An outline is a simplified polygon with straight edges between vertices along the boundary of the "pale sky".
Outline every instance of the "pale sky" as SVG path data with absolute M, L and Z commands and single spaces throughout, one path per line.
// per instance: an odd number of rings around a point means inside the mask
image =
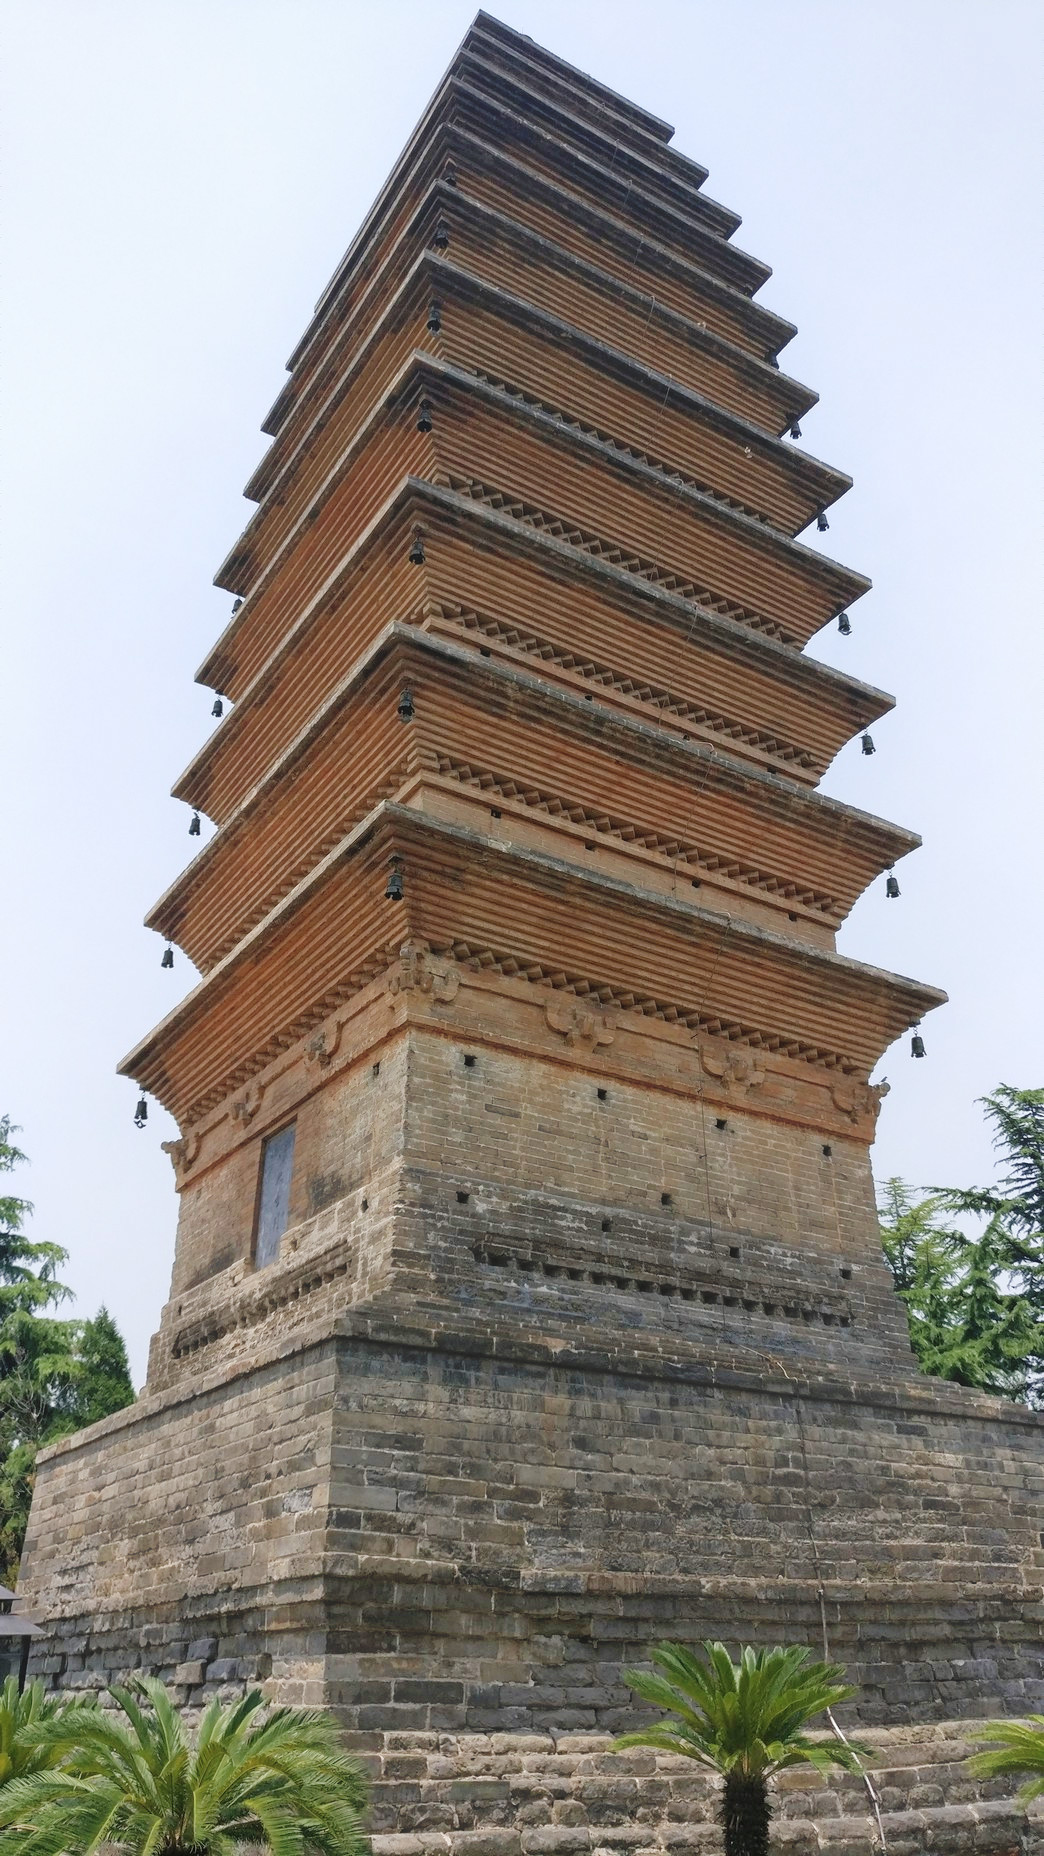
M 210 728 L 211 695 L 191 679 L 231 608 L 211 577 L 252 511 L 240 491 L 265 446 L 259 427 L 313 306 L 475 13 L 463 0 L 9 0 L 2 8 L 2 474 L 4 883 L 0 1097 L 33 1161 L 16 1183 L 37 1205 L 34 1233 L 66 1244 L 81 1314 L 106 1301 L 128 1338 L 137 1382 L 168 1285 L 177 1209 L 170 1165 L 159 1144 L 176 1130 L 155 1103 L 143 1134 L 131 1125 L 137 1090 L 114 1073 L 118 1058 L 190 987 L 193 971 L 180 953 L 172 976 L 141 917 L 189 857 L 188 811 L 168 790 Z M 898 696 L 896 715 L 875 726 L 876 756 L 844 750 L 824 790 L 921 831 L 926 846 L 900 866 L 901 900 L 886 902 L 881 879 L 844 928 L 842 951 L 947 988 L 953 1002 L 925 1022 L 926 1061 L 912 1062 L 905 1038 L 876 1071 L 890 1080 L 874 1167 L 921 1184 L 989 1178 L 991 1154 L 975 1099 L 1000 1082 L 1044 1084 L 1041 987 L 1042 427 L 1042 6 L 1025 0 L 501 0 L 499 17 L 676 125 L 675 145 L 710 168 L 707 192 L 744 215 L 736 242 L 775 268 L 759 299 L 799 325 L 781 365 L 821 393 L 802 445 L 855 476 L 855 488 L 831 514 L 829 552 L 874 578 L 847 640 L 824 633 L 811 650 Z

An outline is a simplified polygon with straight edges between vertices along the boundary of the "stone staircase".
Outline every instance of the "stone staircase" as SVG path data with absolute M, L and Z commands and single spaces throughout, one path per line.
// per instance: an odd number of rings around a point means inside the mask
M 640 1750 L 613 1755 L 606 1735 L 388 1733 L 355 1737 L 373 1776 L 373 1856 L 688 1856 L 720 1856 L 715 1780 L 692 1763 Z M 1013 1783 L 975 1781 L 963 1765 L 974 1735 L 974 1722 L 862 1732 L 861 1741 L 875 1750 L 870 1767 L 880 1797 L 887 1856 L 966 1856 L 1044 1856 L 1044 1808 L 1025 1812 L 1013 1802 Z M 863 1781 L 840 1772 L 825 1785 L 815 1772 L 798 1768 L 782 1774 L 775 1786 L 774 1847 L 790 1856 L 868 1856 L 882 1848 Z

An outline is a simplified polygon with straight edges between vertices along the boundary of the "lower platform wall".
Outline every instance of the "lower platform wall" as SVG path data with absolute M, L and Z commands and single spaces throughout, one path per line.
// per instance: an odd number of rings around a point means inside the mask
M 638 1749 L 615 1753 L 606 1735 L 359 1735 L 358 1752 L 372 1772 L 373 1856 L 585 1856 L 589 1852 L 720 1856 L 719 1782 L 693 1762 Z M 977 1747 L 976 1724 L 947 1723 L 928 1729 L 871 1730 L 862 1734 L 877 1811 L 862 1777 L 835 1770 L 822 1779 L 812 1768 L 790 1768 L 772 1781 L 772 1848 L 789 1856 L 866 1856 L 884 1846 L 889 1856 L 968 1856 L 1028 1856 L 1044 1847 L 1044 1800 L 1024 1812 L 1011 1797 L 1013 1780 L 976 1781 L 967 1771 L 967 1755 Z
M 333 1705 L 346 1727 L 361 1732 L 616 1731 L 637 1718 L 622 1672 L 660 1638 L 822 1642 L 821 1588 L 831 1651 L 862 1691 L 847 1717 L 890 1725 L 1044 1709 L 1041 1420 L 1019 1409 L 923 1383 L 886 1387 L 777 1379 L 683 1351 L 651 1357 L 624 1335 L 611 1358 L 604 1340 L 521 1346 L 516 1330 L 409 1332 L 404 1311 L 384 1311 L 336 1340 L 316 1340 L 224 1383 L 144 1402 L 44 1454 L 19 1596 L 49 1630 L 35 1663 L 57 1688 L 99 1687 L 127 1668 L 148 1667 L 178 1684 L 188 1704 L 262 1680 L 275 1699 Z

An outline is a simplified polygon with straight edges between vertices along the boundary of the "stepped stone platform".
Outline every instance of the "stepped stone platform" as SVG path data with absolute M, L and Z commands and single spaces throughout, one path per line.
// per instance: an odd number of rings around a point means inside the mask
M 463 1735 L 394 1734 L 353 1737 L 374 1778 L 374 1856 L 628 1856 L 718 1856 L 716 1780 L 693 1763 L 642 1750 L 612 1754 L 610 1736 L 591 1734 L 513 1734 Z M 928 1851 L 1028 1856 L 1044 1849 L 1044 1800 L 1025 1811 L 1013 1800 L 1013 1781 L 976 1781 L 963 1763 L 976 1744 L 976 1722 L 863 1732 L 860 1739 L 874 1751 L 867 1763 L 878 1796 L 888 1856 L 917 1856 Z M 826 1783 L 814 1772 L 791 1769 L 774 1780 L 774 1844 L 783 1856 L 864 1856 L 883 1847 L 866 1788 L 860 1777 L 839 1772 Z

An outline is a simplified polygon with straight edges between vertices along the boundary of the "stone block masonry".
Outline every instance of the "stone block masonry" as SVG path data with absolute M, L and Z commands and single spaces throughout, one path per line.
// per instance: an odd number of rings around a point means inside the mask
M 49 1672 L 73 1687 L 142 1661 L 184 1684 L 187 1700 L 264 1673 L 274 1697 L 328 1702 L 351 1727 L 367 1731 L 616 1730 L 635 1717 L 621 1671 L 659 1637 L 819 1641 L 821 1583 L 831 1647 L 860 1685 L 859 1718 L 890 1723 L 1043 1707 L 1039 1420 L 946 1388 L 845 1383 L 743 1371 L 729 1356 L 631 1329 L 611 1348 L 594 1326 L 550 1344 L 542 1314 L 531 1325 L 491 1313 L 423 1336 L 406 1306 L 341 1317 L 337 1340 L 302 1342 L 283 1357 L 217 1382 L 155 1397 L 50 1453 L 34 1518 L 33 1591 L 53 1622 Z

